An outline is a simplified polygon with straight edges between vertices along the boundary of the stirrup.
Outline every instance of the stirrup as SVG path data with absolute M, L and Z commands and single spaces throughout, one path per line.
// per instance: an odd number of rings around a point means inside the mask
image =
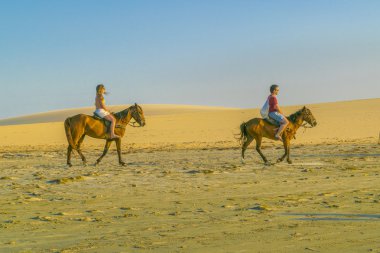
M 106 135 L 110 138 L 107 138 L 112 140 L 116 139 L 120 139 L 121 137 L 122 136 L 114 135 L 116 136 L 112 138 L 110 134 L 108 134 Z
M 275 139 L 283 142 L 283 140 L 281 136 L 279 135 L 275 135 Z

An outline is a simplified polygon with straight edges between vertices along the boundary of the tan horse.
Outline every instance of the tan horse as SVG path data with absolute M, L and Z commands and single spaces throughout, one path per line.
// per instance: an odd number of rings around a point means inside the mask
M 242 162 L 244 162 L 244 155 L 245 151 L 249 145 L 253 140 L 256 140 L 256 149 L 262 158 L 266 165 L 272 164 L 269 162 L 261 151 L 261 145 L 263 137 L 275 140 L 275 134 L 277 131 L 278 126 L 276 126 L 261 118 L 255 118 L 243 123 L 240 126 L 241 133 L 239 139 L 242 144 Z M 282 135 L 283 143 L 285 151 L 285 154 L 276 161 L 278 162 L 282 162 L 286 156 L 287 157 L 287 161 L 290 165 L 292 162 L 289 157 L 290 149 L 290 140 L 294 138 L 297 131 L 299 127 L 304 126 L 303 123 L 305 121 L 313 127 L 317 125 L 317 123 L 314 117 L 309 109 L 304 106 L 302 109 L 293 114 L 288 117 L 289 124 L 285 130 Z
M 121 154 L 121 138 L 109 139 L 109 132 L 103 121 L 103 120 L 96 119 L 92 116 L 81 114 L 80 114 L 67 118 L 64 123 L 67 138 L 69 145 L 67 151 L 67 165 L 71 167 L 71 154 L 72 150 L 76 150 L 82 159 L 84 165 L 86 165 L 86 159 L 81 151 L 80 147 L 86 135 L 94 138 L 105 139 L 106 141 L 103 153 L 96 161 L 96 165 L 100 163 L 100 162 L 107 153 L 112 141 L 116 142 L 119 164 L 124 166 L 125 162 L 122 161 Z M 136 104 L 124 110 L 113 114 L 115 116 L 116 120 L 115 134 L 123 137 L 125 133 L 125 128 L 132 118 L 138 123 L 141 127 L 145 125 L 145 119 L 143 111 L 139 105 Z

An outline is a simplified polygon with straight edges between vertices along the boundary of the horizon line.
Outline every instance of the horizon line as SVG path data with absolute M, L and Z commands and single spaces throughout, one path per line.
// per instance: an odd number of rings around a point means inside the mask
M 202 107 L 226 109 L 245 110 L 256 109 L 260 109 L 260 107 L 235 107 L 217 106 L 213 105 L 181 104 L 168 104 L 162 103 L 164 104 L 152 103 L 149 103 L 145 104 L 139 104 L 141 105 L 162 106 L 162 105 L 167 106 L 181 106 L 198 107 Z M 34 116 L 42 114 L 58 112 L 81 109 L 88 109 L 94 107 L 92 106 L 85 106 L 81 107 L 74 107 L 69 108 L 59 109 L 52 110 L 21 115 L 4 118 L 0 118 L 0 121 L 12 120 L 25 117 Z M 306 104 L 305 105 L 327 104 L 332 103 L 351 102 L 356 101 L 369 100 L 373 100 L 380 99 L 380 98 L 363 98 L 361 99 L 355 99 L 343 100 L 335 101 L 321 102 Z M 281 106 L 284 107 L 303 106 L 301 105 L 303 104 L 288 104 Z M 108 107 L 114 107 L 128 105 L 126 104 L 119 104 L 115 105 L 108 105 Z

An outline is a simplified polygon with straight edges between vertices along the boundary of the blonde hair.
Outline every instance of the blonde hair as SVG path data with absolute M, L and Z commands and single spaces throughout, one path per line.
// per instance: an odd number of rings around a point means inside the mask
M 96 86 L 96 92 L 97 94 L 101 94 L 99 93 L 100 91 L 100 90 L 105 88 L 103 84 L 100 84 Z

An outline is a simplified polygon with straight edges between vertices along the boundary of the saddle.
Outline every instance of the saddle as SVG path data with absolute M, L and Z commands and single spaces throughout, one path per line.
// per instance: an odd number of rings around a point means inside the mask
M 281 126 L 279 125 L 281 124 L 271 118 L 269 117 L 265 118 L 263 120 L 270 124 L 275 126 L 277 127 Z
M 281 124 L 271 118 L 269 116 L 268 118 L 264 118 L 263 120 L 270 124 L 275 126 L 277 127 L 281 126 L 279 125 Z M 288 127 L 284 130 L 288 133 L 292 133 L 292 131 L 294 135 L 293 134 L 293 139 L 296 139 L 295 132 L 295 131 L 293 132 L 293 130 Z
M 109 132 L 111 124 L 111 122 L 105 119 L 100 117 L 94 112 L 92 117 L 96 120 L 100 120 L 106 127 L 108 133 Z

